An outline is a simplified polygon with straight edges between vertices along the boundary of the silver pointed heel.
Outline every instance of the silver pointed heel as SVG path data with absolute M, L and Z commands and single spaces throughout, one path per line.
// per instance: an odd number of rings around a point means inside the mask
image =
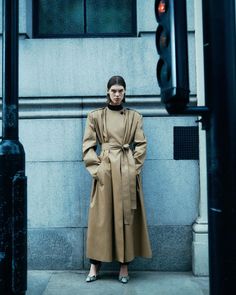
M 95 275 L 91 275 L 93 276 L 88 275 L 86 279 L 86 282 L 89 282 L 87 283 L 95 281 L 100 278 L 99 271 L 101 267 L 101 263 L 98 263 L 97 268 L 96 266 L 96 270 L 97 274 Z
M 86 279 L 86 282 L 92 282 L 97 280 L 97 276 L 95 275 L 92 276 L 88 275 Z
M 128 283 L 129 279 L 129 278 L 128 274 L 127 276 L 119 276 L 119 281 L 124 284 Z

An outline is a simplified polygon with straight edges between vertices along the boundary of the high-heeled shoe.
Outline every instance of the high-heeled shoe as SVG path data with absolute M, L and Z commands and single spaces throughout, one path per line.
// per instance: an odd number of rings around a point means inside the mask
M 97 280 L 97 276 L 95 275 L 92 276 L 88 275 L 86 279 L 86 282 L 92 282 Z
M 129 279 L 129 275 L 125 276 L 123 276 L 119 275 L 119 281 L 124 284 L 128 283 Z
M 96 275 L 91 275 L 93 276 L 88 275 L 86 279 L 86 282 L 89 282 L 87 283 L 95 281 L 99 278 L 100 278 L 99 271 L 101 267 L 101 263 L 98 263 L 96 267 Z

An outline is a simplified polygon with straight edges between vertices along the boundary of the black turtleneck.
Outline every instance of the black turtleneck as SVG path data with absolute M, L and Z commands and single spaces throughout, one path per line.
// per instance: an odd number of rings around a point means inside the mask
M 119 111 L 123 109 L 123 108 L 122 104 L 118 105 L 114 105 L 108 104 L 107 106 L 110 110 L 115 111 Z

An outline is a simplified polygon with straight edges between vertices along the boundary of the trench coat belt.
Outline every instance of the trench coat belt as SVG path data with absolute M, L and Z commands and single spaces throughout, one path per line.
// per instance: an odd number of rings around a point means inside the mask
M 120 166 L 121 173 L 122 187 L 123 210 L 124 214 L 124 223 L 127 224 L 131 224 L 132 222 L 132 218 L 133 214 L 132 209 L 137 209 L 136 184 L 136 171 L 133 157 L 129 144 L 124 144 L 122 145 L 114 143 L 102 143 L 101 147 L 103 151 L 104 150 L 117 149 L 122 151 Z

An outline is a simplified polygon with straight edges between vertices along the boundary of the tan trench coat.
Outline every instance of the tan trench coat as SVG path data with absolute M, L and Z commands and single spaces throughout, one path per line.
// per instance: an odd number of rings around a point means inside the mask
M 141 168 L 144 162 L 146 151 L 146 140 L 142 128 L 142 117 L 137 111 L 126 109 L 123 110 L 124 126 L 124 135 L 115 142 L 110 140 L 107 130 L 108 126 L 106 121 L 108 108 L 106 107 L 91 112 L 88 114 L 83 143 L 83 157 L 86 167 L 92 176 L 93 180 L 90 201 L 88 224 L 86 252 L 87 257 L 101 261 L 110 262 L 115 260 L 121 262 L 128 262 L 133 260 L 136 256 L 140 256 L 150 258 L 152 255 L 148 233 L 146 219 L 140 175 Z M 97 143 L 101 144 L 101 154 L 98 156 L 96 152 Z

